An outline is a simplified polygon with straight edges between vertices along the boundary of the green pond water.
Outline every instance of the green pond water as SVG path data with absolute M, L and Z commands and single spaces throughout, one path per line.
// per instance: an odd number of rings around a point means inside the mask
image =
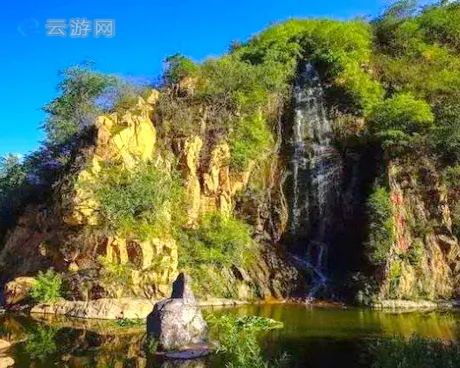
M 261 339 L 264 353 L 268 360 L 286 353 L 289 358 L 289 367 L 371 367 L 376 359 L 369 348 L 376 339 L 384 339 L 396 336 L 410 337 L 414 334 L 432 339 L 438 339 L 448 342 L 457 342 L 460 336 L 460 313 L 455 311 L 431 312 L 392 313 L 353 308 L 343 309 L 330 309 L 314 308 L 298 305 L 253 305 L 221 310 L 212 310 L 213 314 L 232 313 L 244 315 L 258 315 L 284 322 L 284 328 L 264 333 Z M 182 366 L 171 363 L 163 363 L 146 353 L 142 348 L 145 337 L 144 328 L 132 327 L 118 328 L 113 322 L 74 320 L 59 318 L 40 320 L 25 316 L 11 315 L 0 316 L 0 338 L 17 342 L 7 354 L 16 361 L 15 367 L 170 367 Z M 223 365 L 211 357 L 201 365 L 196 365 L 202 367 L 218 367 Z

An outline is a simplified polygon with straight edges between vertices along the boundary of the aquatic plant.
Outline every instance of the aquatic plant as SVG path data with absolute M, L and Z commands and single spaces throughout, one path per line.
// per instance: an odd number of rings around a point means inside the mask
M 432 340 L 414 335 L 411 339 L 407 341 L 401 337 L 395 337 L 391 339 L 385 339 L 379 340 L 371 346 L 371 350 L 374 360 L 373 368 L 455 368 L 460 366 L 460 344 L 438 340 Z
M 282 366 L 288 362 L 288 357 L 284 353 L 279 359 L 272 361 L 268 361 L 264 357 L 261 346 L 258 339 L 262 332 L 273 329 L 283 327 L 282 323 L 271 319 L 255 316 L 238 316 L 229 314 L 218 317 L 211 315 L 207 316 L 207 320 L 219 344 L 216 352 L 220 365 L 230 368 L 237 367 L 241 368 L 248 367 L 262 368 L 269 367 L 278 367 Z

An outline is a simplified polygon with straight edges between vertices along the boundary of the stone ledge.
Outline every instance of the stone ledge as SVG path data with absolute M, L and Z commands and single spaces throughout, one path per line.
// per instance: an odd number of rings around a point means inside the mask
M 421 300 L 417 301 L 403 300 L 383 300 L 375 302 L 370 306 L 374 309 L 379 310 L 426 310 L 445 309 L 449 309 L 456 308 L 460 307 L 460 301 L 455 300 L 451 301 L 433 301 Z
M 138 318 L 145 319 L 152 309 L 155 302 L 147 299 L 122 298 L 120 299 L 104 299 L 92 300 L 87 302 L 81 301 L 66 301 L 64 300 L 53 303 L 45 303 L 34 306 L 31 310 L 31 314 L 45 314 L 64 315 L 69 317 L 95 319 L 111 319 L 111 320 L 124 318 L 129 319 L 134 319 Z
M 38 315 L 61 315 L 74 318 L 95 319 L 104 319 L 113 320 L 122 318 L 131 319 L 146 319 L 152 310 L 158 300 L 153 300 L 138 298 L 131 298 L 111 299 L 107 298 L 105 299 L 91 300 L 87 302 L 81 301 L 71 301 L 63 300 L 52 303 L 44 303 L 36 305 L 31 309 L 30 313 Z M 228 306 L 233 306 L 249 304 L 249 302 L 227 299 L 210 299 L 198 301 L 199 307 Z

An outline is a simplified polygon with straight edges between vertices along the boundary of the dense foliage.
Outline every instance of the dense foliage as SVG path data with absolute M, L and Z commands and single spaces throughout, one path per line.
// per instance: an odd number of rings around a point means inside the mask
M 445 341 L 426 339 L 414 335 L 408 342 L 401 337 L 396 337 L 379 341 L 373 345 L 371 350 L 375 359 L 374 368 L 452 368 L 460 366 L 460 346 L 455 343 L 449 343 Z
M 383 187 L 377 187 L 370 196 L 367 203 L 369 219 L 369 241 L 367 245 L 369 258 L 372 264 L 376 265 L 380 265 L 386 262 L 394 237 L 390 196 L 387 190 Z
M 128 169 L 121 165 L 113 165 L 105 167 L 97 181 L 91 185 L 100 206 L 100 214 L 103 225 L 108 232 L 129 238 L 144 240 L 170 232 L 171 219 L 180 221 L 182 195 L 179 178 L 175 173 L 160 169 L 150 163 L 138 164 L 134 169 Z
M 198 229 L 182 232 L 179 240 L 180 244 L 179 255 L 179 266 L 192 276 L 192 279 L 199 281 L 201 294 L 234 297 L 230 286 L 228 282 L 228 276 L 224 271 L 234 265 L 242 267 L 247 266 L 254 257 L 255 244 L 252 238 L 252 231 L 250 226 L 232 216 L 215 212 L 208 215 L 202 220 Z
M 282 323 L 271 319 L 253 316 L 238 316 L 230 314 L 226 314 L 219 317 L 208 315 L 207 320 L 210 325 L 212 333 L 220 344 L 217 350 L 216 365 L 220 366 L 240 368 L 248 367 L 263 368 L 289 366 L 289 359 L 285 356 L 278 359 L 269 361 L 264 356 L 258 340 L 258 337 L 265 331 L 283 327 Z
M 228 141 L 231 148 L 231 163 L 233 168 L 240 170 L 246 168 L 251 161 L 264 159 L 273 149 L 276 141 L 281 113 L 288 100 L 290 87 L 298 67 L 298 62 L 306 59 L 322 71 L 333 107 L 347 113 L 367 114 L 373 105 L 382 99 L 383 90 L 378 82 L 372 79 L 366 68 L 370 67 L 372 48 L 372 38 L 371 27 L 363 21 L 342 22 L 329 20 L 292 20 L 271 27 L 246 43 L 235 45 L 228 54 L 218 59 L 209 59 L 200 64 L 193 64 L 191 60 L 177 54 L 168 58 L 165 79 L 167 87 L 177 83 L 181 91 L 172 98 L 170 94 L 163 95 L 159 104 L 163 127 L 168 134 L 178 135 L 199 134 L 207 136 L 209 145 L 221 138 Z
M 442 2 L 419 9 L 416 2 L 411 0 L 403 0 L 397 2 L 380 17 L 373 22 L 375 37 L 375 61 L 381 81 L 391 96 L 386 105 L 377 106 L 382 111 L 375 111 L 373 115 L 378 117 L 376 125 L 386 128 L 378 132 L 391 136 L 412 133 L 419 133 L 426 138 L 409 145 L 420 150 L 420 144 L 426 148 L 427 154 L 439 154 L 451 163 L 458 158 L 458 132 L 459 126 L 456 122 L 460 89 L 460 61 L 458 44 L 460 4 L 456 1 L 450 2 Z M 430 143 L 438 149 L 431 150 Z
M 37 276 L 34 284 L 31 289 L 30 295 L 31 295 L 33 299 L 41 303 L 45 303 L 52 302 L 56 301 L 61 298 L 62 276 L 51 269 L 49 269 L 45 272 L 40 271 Z

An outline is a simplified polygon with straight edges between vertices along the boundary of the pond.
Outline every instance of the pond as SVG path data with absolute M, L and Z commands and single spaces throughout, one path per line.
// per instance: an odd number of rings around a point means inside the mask
M 456 343 L 460 335 L 460 313 L 453 311 L 398 313 L 392 313 L 353 308 L 315 308 L 299 305 L 253 305 L 234 308 L 208 311 L 204 313 L 223 314 L 258 315 L 284 322 L 284 328 L 264 333 L 261 340 L 265 357 L 272 360 L 286 354 L 288 367 L 372 367 L 376 362 L 371 347 L 376 340 L 389 339 L 394 336 L 409 338 L 414 334 L 427 338 Z M 130 326 L 120 327 L 112 321 L 95 321 L 71 320 L 64 318 L 52 318 L 45 321 L 18 315 L 0 315 L 0 338 L 17 342 L 8 354 L 16 361 L 15 367 L 174 367 L 179 365 L 161 363 L 143 350 L 145 336 L 143 327 Z M 199 367 L 218 367 L 222 365 L 211 357 Z

